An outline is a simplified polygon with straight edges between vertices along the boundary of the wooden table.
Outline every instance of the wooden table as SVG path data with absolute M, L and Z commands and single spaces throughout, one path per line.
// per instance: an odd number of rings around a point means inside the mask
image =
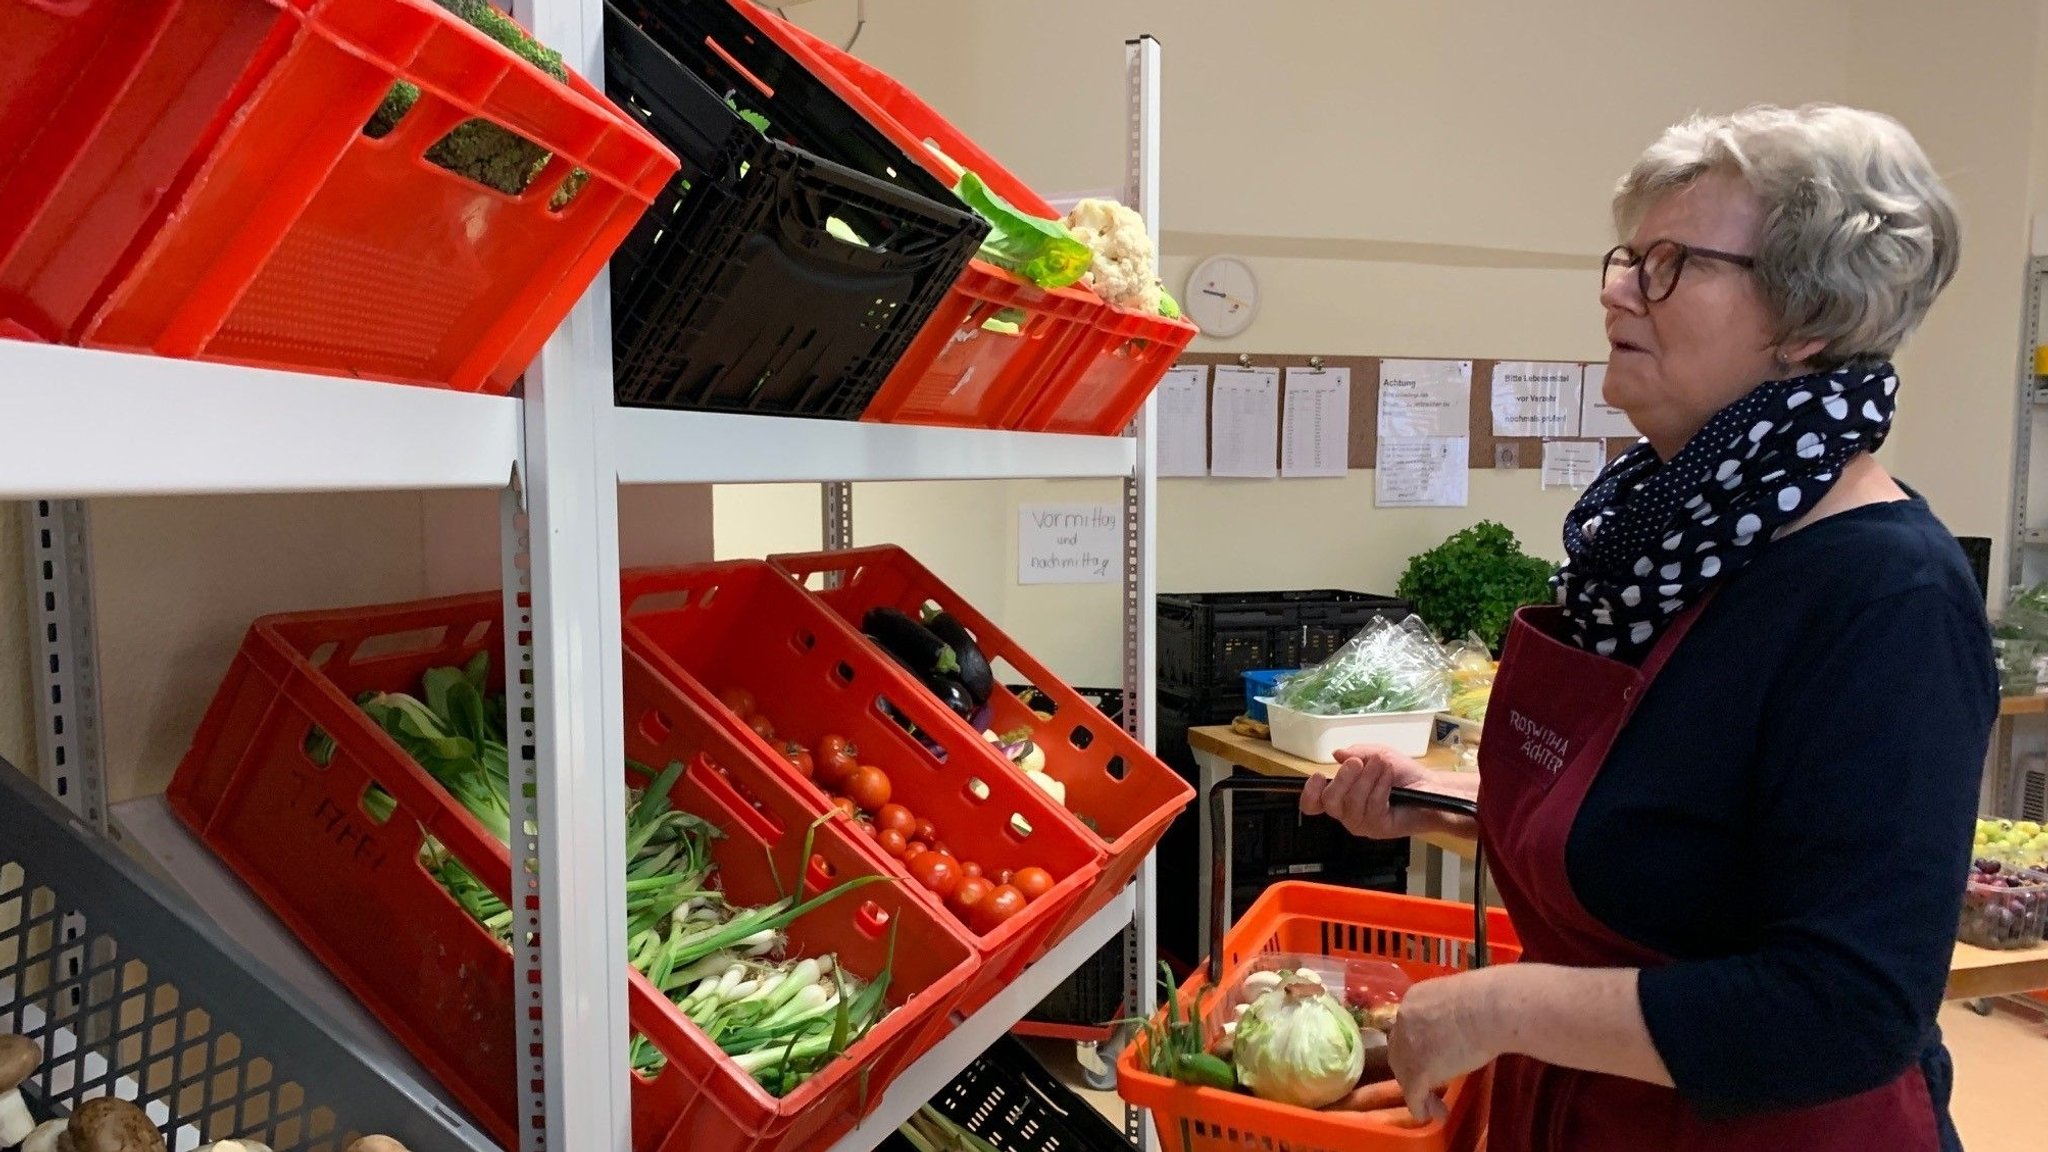
M 1228 776 L 1237 766 L 1270 777 L 1334 772 L 1336 766 L 1308 761 L 1277 750 L 1267 741 L 1239 734 L 1225 725 L 1190 729 L 1188 739 L 1202 773 L 1198 801 L 1202 859 L 1211 860 L 1213 836 L 1207 800 L 1212 783 Z M 2048 988 L 2048 945 L 2014 951 L 1993 951 L 1958 942 L 1955 947 L 1946 995 L 1951 1000 L 1979 1000 Z M 1421 838 L 1440 859 L 1432 868 L 1431 893 L 1449 899 L 1460 899 L 1463 863 L 1475 855 L 1472 840 L 1434 832 Z M 1209 939 L 1210 873 L 1206 866 L 1201 873 L 1201 940 Z M 1456 749 L 1436 747 L 1422 762 L 1436 768 L 1455 768 L 1459 758 Z M 1224 875 L 1229 876 L 1229 862 L 1226 857 Z

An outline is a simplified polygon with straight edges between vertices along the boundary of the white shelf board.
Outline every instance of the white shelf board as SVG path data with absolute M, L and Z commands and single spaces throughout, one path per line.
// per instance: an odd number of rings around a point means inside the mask
M 886 1090 L 875 1112 L 833 1146 L 829 1152 L 869 1152 L 999 1039 L 1081 965 L 1130 925 L 1135 908 L 1135 893 L 1128 886 L 1117 897 L 1063 940 L 971 1017 L 955 1021 L 955 1028 L 915 1062 Z
M 249 951 L 291 990 L 349 1030 L 353 1038 L 441 1102 L 455 1116 L 468 1116 L 424 1067 L 332 975 L 226 866 L 172 813 L 161 795 L 117 803 L 110 808 L 111 832 L 117 843 L 191 900 L 225 935 Z
M 390 384 L 0 339 L 0 498 L 501 487 L 508 483 L 520 444 L 521 408 L 519 400 Z
M 613 409 L 620 482 L 629 484 L 744 483 L 1120 477 L 1130 476 L 1135 465 L 1135 442 L 1129 438 L 910 426 L 845 421 L 630 408 Z

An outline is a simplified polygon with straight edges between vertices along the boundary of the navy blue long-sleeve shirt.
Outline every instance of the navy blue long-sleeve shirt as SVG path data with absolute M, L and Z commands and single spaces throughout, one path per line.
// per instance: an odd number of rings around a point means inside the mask
M 1638 985 L 1648 1029 L 1679 1090 L 1703 1115 L 1726 1116 L 1815 1104 L 1879 1088 L 1918 1063 L 1929 1078 L 1946 1144 L 1956 1144 L 1946 1113 L 1950 1066 L 1935 1021 L 1949 970 L 1985 756 L 1999 696 L 1984 608 L 1960 547 L 1921 500 L 1853 509 L 1778 540 L 1724 585 L 1645 696 L 1590 791 L 1568 839 L 1568 876 L 1587 911 L 1620 933 L 1675 960 L 1643 972 Z

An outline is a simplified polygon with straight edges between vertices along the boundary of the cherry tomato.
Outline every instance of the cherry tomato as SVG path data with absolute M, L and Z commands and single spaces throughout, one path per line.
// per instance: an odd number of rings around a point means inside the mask
M 794 741 L 787 741 L 782 748 L 782 754 L 785 760 L 793 766 L 800 775 L 810 780 L 815 774 L 814 760 L 810 752 Z
M 942 842 L 935 842 L 932 847 L 934 851 L 940 852 L 949 855 L 953 855 L 948 847 Z
M 1011 885 L 1014 877 L 1012 870 L 1004 869 L 998 871 L 991 876 L 992 882 L 997 886 Z
M 928 890 L 944 897 L 956 891 L 962 882 L 956 862 L 949 856 L 933 851 L 927 851 L 906 859 L 907 866 L 913 879 Z
M 756 703 L 754 696 L 744 689 L 735 687 L 726 689 L 719 697 L 722 704 L 738 716 L 750 717 L 754 714 Z
M 898 829 L 884 827 L 877 835 L 878 843 L 887 854 L 896 859 L 905 859 L 908 845 L 902 833 Z
M 774 726 L 765 715 L 756 714 L 749 719 L 749 725 L 755 733 L 763 739 L 771 743 L 775 741 L 776 733 Z
M 917 821 L 913 814 L 901 804 L 887 803 L 876 810 L 877 822 L 883 827 L 893 829 L 903 834 L 906 839 L 916 831 Z
M 856 769 L 843 785 L 844 794 L 851 799 L 862 809 L 873 812 L 888 804 L 891 796 L 891 785 L 888 777 L 881 769 L 870 766 L 861 766 Z
M 1026 867 L 1015 872 L 1011 882 L 1027 902 L 1034 902 L 1052 889 L 1054 881 L 1049 872 L 1040 867 Z
M 833 802 L 836 807 L 849 818 L 856 817 L 858 813 L 858 808 L 850 799 L 843 797 L 835 797 Z
M 933 843 L 938 839 L 935 827 L 929 819 L 919 819 L 916 824 L 914 838 L 929 843 Z
M 815 752 L 816 776 L 829 787 L 837 787 L 858 769 L 857 750 L 842 738 L 835 736 L 826 736 L 820 742 Z
M 903 857 L 906 861 L 920 854 L 930 851 L 929 845 L 920 840 L 913 839 L 906 841 L 906 849 Z
M 961 864 L 963 878 L 982 878 L 983 870 L 978 862 L 967 861 Z
M 973 905 L 970 911 L 970 924 L 977 933 L 986 934 L 995 930 L 1025 908 L 1026 900 L 1016 888 L 1008 885 L 998 885 Z
M 979 902 L 987 897 L 994 887 L 984 878 L 980 876 L 963 879 L 951 897 L 947 899 L 948 906 L 960 918 L 965 920 L 972 915 L 972 910 Z

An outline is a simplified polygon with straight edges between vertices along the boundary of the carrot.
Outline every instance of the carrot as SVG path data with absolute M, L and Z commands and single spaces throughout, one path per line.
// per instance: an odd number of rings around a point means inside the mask
M 1405 1116 L 1405 1096 L 1397 1081 L 1387 1079 L 1358 1086 L 1334 1103 L 1325 1106 L 1324 1111 L 1367 1112 L 1399 1106 Z
M 1397 1106 L 1379 1109 L 1363 1113 L 1361 1119 L 1394 1127 L 1409 1128 L 1421 1127 L 1422 1122 L 1416 1119 L 1403 1103 Z

